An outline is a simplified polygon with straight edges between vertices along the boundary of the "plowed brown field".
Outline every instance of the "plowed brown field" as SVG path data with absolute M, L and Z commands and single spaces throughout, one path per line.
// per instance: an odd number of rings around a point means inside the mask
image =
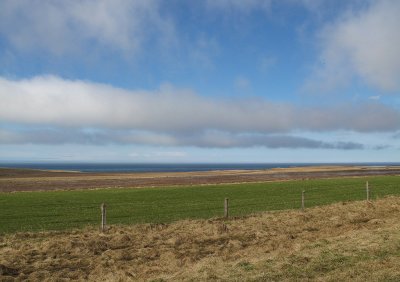
M 280 168 L 264 170 L 238 170 L 195 172 L 139 173 L 88 173 L 57 171 L 46 171 L 36 170 L 0 168 L 0 192 L 25 191 L 62 190 L 108 188 L 126 188 L 155 187 L 182 185 L 192 185 L 213 184 L 276 181 L 301 179 L 371 176 L 380 175 L 400 175 L 400 166 L 388 167 L 337 166 L 317 166 L 315 167 L 306 167 Z

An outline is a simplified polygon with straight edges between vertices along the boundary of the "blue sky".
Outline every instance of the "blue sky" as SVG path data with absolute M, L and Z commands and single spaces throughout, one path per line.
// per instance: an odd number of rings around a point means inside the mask
M 123 162 L 400 162 L 400 51 L 400 2 L 395 0 L 368 1 L 298 0 L 249 0 L 159 1 L 155 0 L 113 1 L 4 1 L 0 4 L 0 162 L 19 161 L 46 162 L 50 161 Z

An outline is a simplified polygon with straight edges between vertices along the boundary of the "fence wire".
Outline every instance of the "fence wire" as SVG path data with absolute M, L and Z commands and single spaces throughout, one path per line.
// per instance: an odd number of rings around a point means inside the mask
M 74 228 L 89 225 L 100 224 L 100 204 L 104 201 L 107 205 L 107 224 L 164 223 L 184 219 L 206 219 L 224 216 L 224 199 L 229 197 L 229 216 L 243 216 L 253 213 L 278 210 L 301 209 L 302 205 L 302 191 L 305 191 L 305 208 L 344 201 L 367 200 L 366 186 L 356 186 L 352 183 L 337 183 L 337 185 L 325 185 L 318 183 L 307 186 L 307 181 L 299 187 L 292 183 L 280 183 L 278 188 L 270 189 L 268 183 L 255 185 L 249 184 L 249 188 L 233 188 L 235 193 L 230 193 L 230 189 L 220 190 L 216 188 L 199 187 L 188 191 L 183 188 L 172 190 L 164 190 L 160 195 L 153 191 L 150 197 L 146 199 L 143 195 L 130 194 L 126 196 L 118 194 L 118 198 L 93 198 L 86 202 L 78 197 L 64 200 L 60 197 L 53 201 L 49 200 L 41 202 L 31 200 L 17 211 L 12 209 L 4 209 L 8 202 L 0 197 L 1 212 L 0 217 L 0 225 L 11 223 L 18 227 L 3 228 L 0 232 L 6 232 Z M 378 183 L 369 182 L 369 200 L 391 194 L 400 194 L 398 187 L 400 178 L 394 182 L 384 186 Z M 120 190 L 122 194 L 128 192 Z

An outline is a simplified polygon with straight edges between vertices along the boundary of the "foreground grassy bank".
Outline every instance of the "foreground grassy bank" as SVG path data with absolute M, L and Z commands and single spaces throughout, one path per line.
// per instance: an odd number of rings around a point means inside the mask
M 155 223 L 176 221 L 182 219 L 209 218 L 223 215 L 223 201 L 225 197 L 230 198 L 230 214 L 234 216 L 243 215 L 259 211 L 293 209 L 298 209 L 301 205 L 301 191 L 306 190 L 306 208 L 341 201 L 361 200 L 366 198 L 365 183 L 369 180 L 371 191 L 371 198 L 375 199 L 388 195 L 400 195 L 400 176 L 381 176 L 375 177 L 334 179 L 257 183 L 180 187 L 136 189 L 111 189 L 76 191 L 38 192 L 0 193 L 0 233 L 7 233 L 21 231 L 58 230 L 82 227 L 99 223 L 100 211 L 100 203 L 105 202 L 108 207 L 107 220 L 109 224 Z
M 205 220 L 187 220 L 166 224 L 141 224 L 129 226 L 113 226 L 105 233 L 101 233 L 94 227 L 79 230 L 48 232 L 35 232 L 0 235 L 0 281 L 67 281 L 71 280 L 104 281 L 368 281 L 400 281 L 400 197 L 388 197 L 368 203 L 364 201 L 340 203 L 307 209 L 304 213 L 299 211 L 284 211 L 260 213 L 250 216 L 221 221 L 217 219 Z

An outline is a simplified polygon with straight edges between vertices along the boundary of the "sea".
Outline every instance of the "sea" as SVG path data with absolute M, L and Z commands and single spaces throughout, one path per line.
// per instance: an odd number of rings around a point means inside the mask
M 227 170 L 262 170 L 274 168 L 279 168 L 302 167 L 322 165 L 345 165 L 368 166 L 400 166 L 400 162 L 380 162 L 358 163 L 28 163 L 0 163 L 0 167 L 7 168 L 21 168 L 47 170 L 60 170 L 69 171 L 92 172 L 116 172 L 120 173 L 159 172 L 189 172 L 204 171 Z

